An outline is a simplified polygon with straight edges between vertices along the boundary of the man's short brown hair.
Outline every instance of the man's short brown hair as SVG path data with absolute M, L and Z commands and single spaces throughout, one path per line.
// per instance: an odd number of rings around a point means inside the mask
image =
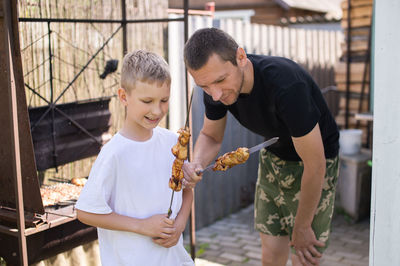
M 215 28 L 205 28 L 196 31 L 190 38 L 185 45 L 184 50 L 184 58 L 186 66 L 191 69 L 197 70 L 204 66 L 207 62 L 210 56 L 215 53 L 221 57 L 225 61 L 230 61 L 233 65 L 237 65 L 236 58 L 236 53 L 239 46 L 233 38 L 222 30 Z

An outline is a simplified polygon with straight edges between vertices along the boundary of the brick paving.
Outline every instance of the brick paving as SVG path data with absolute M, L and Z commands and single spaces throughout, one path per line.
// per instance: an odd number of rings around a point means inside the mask
M 253 205 L 244 209 L 207 227 L 196 231 L 196 241 L 197 253 L 196 266 L 244 265 L 261 265 L 261 245 L 258 233 L 253 227 Z M 368 219 L 358 223 L 351 223 L 346 221 L 343 215 L 335 215 L 333 221 L 330 246 L 325 252 L 321 261 L 321 266 L 367 266 L 369 262 L 369 221 Z M 186 236 L 184 240 L 186 245 L 190 242 Z M 290 260 L 287 265 L 291 266 Z

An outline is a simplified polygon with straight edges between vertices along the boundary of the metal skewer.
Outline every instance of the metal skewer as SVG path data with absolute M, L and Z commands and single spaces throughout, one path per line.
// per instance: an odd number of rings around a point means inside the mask
M 172 208 L 171 210 L 174 194 L 174 192 L 176 191 L 172 190 L 171 200 L 170 201 L 170 205 L 168 211 L 168 217 L 167 215 L 168 219 L 170 217 L 172 213 Z
M 185 124 L 185 128 L 189 126 L 189 115 L 192 102 L 193 97 L 193 93 L 194 89 L 192 89 L 191 95 L 188 108 L 187 111 L 186 121 Z M 168 217 L 167 215 L 168 219 L 170 217 L 172 213 L 172 209 L 171 209 L 173 201 L 174 193 L 176 191 L 172 190 L 171 200 L 170 201 L 170 205 L 168 211 Z

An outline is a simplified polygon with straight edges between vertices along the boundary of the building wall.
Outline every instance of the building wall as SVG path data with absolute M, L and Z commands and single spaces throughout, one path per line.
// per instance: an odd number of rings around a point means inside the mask
M 244 10 L 242 9 L 254 10 L 255 12 L 254 16 L 251 17 L 251 22 L 260 24 L 277 25 L 281 25 L 280 19 L 285 17 L 286 18 L 294 16 L 300 16 L 321 15 L 322 13 L 311 11 L 299 9 L 292 8 L 288 10 L 283 8 L 273 0 L 250 0 L 246 1 L 240 0 L 220 0 L 215 2 L 215 11 L 232 10 Z M 207 2 L 210 2 L 206 0 L 193 0 L 189 2 L 189 9 L 204 9 Z M 182 8 L 183 5 L 181 0 L 169 0 L 169 8 Z
M 273 25 L 281 25 L 280 18 L 299 17 L 309 16 L 316 15 L 321 15 L 322 13 L 311 11 L 297 9 L 293 9 L 286 10 L 277 5 L 269 7 L 258 7 L 254 8 L 256 14 L 251 18 L 251 22 L 253 23 Z
M 245 0 L 247 1 L 239 0 L 217 0 L 219 1 L 214 1 L 215 3 L 216 9 L 228 9 L 232 8 L 237 9 L 245 9 L 260 6 L 276 5 L 274 0 Z M 209 0 L 190 0 L 189 3 L 189 8 L 192 9 L 204 9 L 206 3 L 209 2 L 213 2 Z M 170 9 L 171 8 L 182 8 L 183 6 L 183 1 L 181 0 L 170 0 L 168 1 Z
M 400 265 L 400 255 L 399 251 L 400 245 L 400 217 L 399 213 L 400 203 L 400 168 L 399 164 L 400 152 L 400 125 L 399 121 L 400 107 L 400 92 L 399 88 L 400 80 L 400 53 L 398 47 L 400 40 L 400 32 L 397 27 L 400 23 L 400 2 L 396 0 L 388 0 L 384 1 L 375 1 L 373 60 L 373 67 L 374 109 L 374 124 L 372 176 L 373 181 L 372 190 L 371 213 L 370 248 L 370 266 L 393 265 Z

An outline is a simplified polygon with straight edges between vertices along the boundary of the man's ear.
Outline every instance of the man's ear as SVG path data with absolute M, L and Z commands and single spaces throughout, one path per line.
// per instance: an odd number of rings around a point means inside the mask
M 125 89 L 121 88 L 119 88 L 117 92 L 118 96 L 119 99 L 121 103 L 125 106 L 127 105 L 127 93 Z
M 238 47 L 236 53 L 236 60 L 239 67 L 244 67 L 247 63 L 247 57 L 246 53 L 242 47 Z

